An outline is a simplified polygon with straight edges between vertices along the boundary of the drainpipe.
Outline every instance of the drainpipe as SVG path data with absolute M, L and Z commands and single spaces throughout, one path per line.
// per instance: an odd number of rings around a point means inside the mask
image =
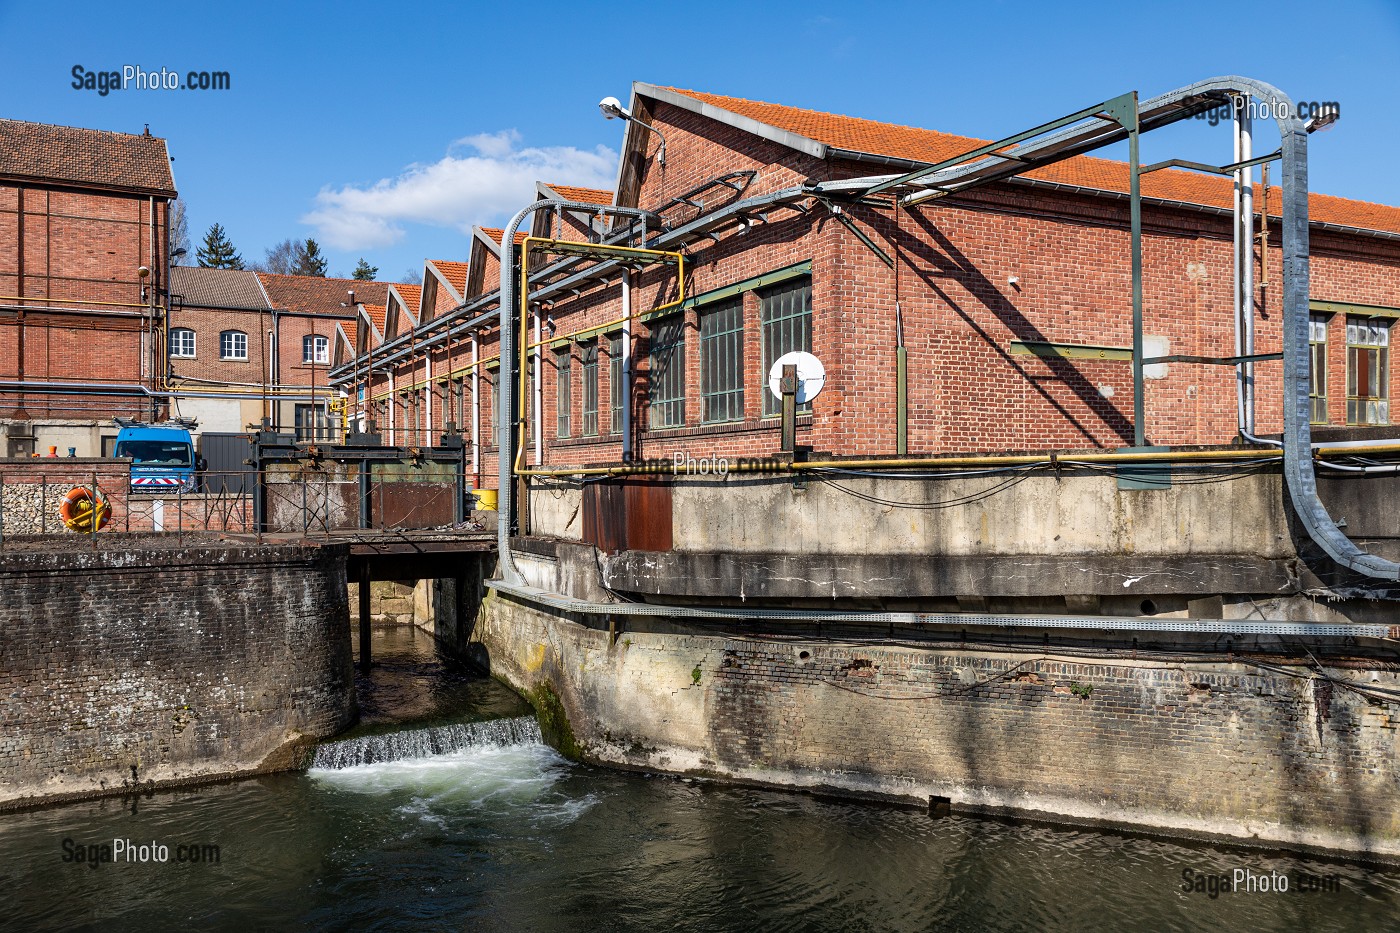
M 622 445 L 621 459 L 625 464 L 632 461 L 632 386 L 633 380 L 631 339 L 632 335 L 631 286 L 632 271 L 624 268 L 622 279 L 622 311 L 623 319 L 621 341 L 622 367 L 622 400 L 621 409 L 622 423 L 621 427 Z
M 542 345 L 542 315 L 537 308 L 534 314 L 533 330 L 535 347 L 532 363 L 534 381 L 532 395 L 532 418 L 534 454 L 533 458 L 535 467 L 542 465 Z M 522 265 L 526 258 L 522 257 Z
M 472 425 L 471 429 L 473 484 L 473 488 L 480 488 L 480 481 L 479 440 L 480 416 L 479 393 L 479 344 L 478 335 L 474 330 L 471 335 L 471 359 L 472 363 L 471 378 L 471 397 Z
M 272 309 L 271 316 L 273 325 L 272 330 L 270 366 L 270 385 L 280 385 L 280 315 L 278 309 Z M 273 424 L 274 430 L 281 430 L 282 405 L 280 400 L 274 400 L 273 405 Z
M 387 373 L 388 385 L 387 403 L 388 421 L 389 445 L 396 446 L 396 425 L 395 410 L 396 406 L 395 397 L 394 373 L 391 368 Z
M 1234 189 L 1234 277 L 1235 351 L 1237 356 L 1252 355 L 1254 351 L 1253 186 L 1253 166 L 1235 170 Z M 1254 376 L 1253 362 L 1245 361 L 1236 366 L 1238 428 L 1243 437 L 1252 437 L 1255 431 Z M 1252 158 L 1252 119 L 1249 107 L 1251 98 L 1242 94 L 1237 99 L 1238 105 L 1232 107 L 1234 135 L 1234 161 L 1238 163 Z
M 17 297 L 23 299 L 25 295 L 25 187 L 17 185 Z M 25 382 L 25 310 L 24 303 L 21 299 L 16 315 L 17 335 L 17 381 L 21 383 Z M 17 420 L 27 420 L 23 390 L 17 394 L 17 404 L 14 415 Z

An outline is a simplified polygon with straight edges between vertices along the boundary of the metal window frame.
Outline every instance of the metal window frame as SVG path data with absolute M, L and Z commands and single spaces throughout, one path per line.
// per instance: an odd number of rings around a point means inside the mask
M 1373 315 L 1364 313 L 1347 313 L 1344 318 L 1344 335 L 1346 350 L 1345 358 L 1346 372 L 1344 388 L 1347 406 L 1345 423 L 1349 426 L 1366 427 L 1385 426 L 1393 423 L 1389 415 L 1390 338 L 1385 344 L 1353 343 L 1350 337 L 1349 326 L 1352 318 L 1366 322 L 1368 329 L 1371 321 L 1384 320 L 1387 331 L 1392 327 L 1388 315 Z M 1375 351 L 1382 374 L 1377 380 L 1378 389 L 1382 394 L 1375 396 L 1351 395 L 1353 369 L 1352 354 L 1353 349 L 1360 351 Z M 1356 402 L 1364 417 L 1371 404 L 1380 401 L 1386 402 L 1386 417 L 1384 421 L 1352 420 L 1352 405 Z
M 598 410 L 599 384 L 598 380 L 599 352 L 597 338 L 580 343 L 581 393 L 580 437 L 595 437 L 599 435 Z
M 572 436 L 572 346 L 568 344 L 555 352 L 556 382 L 556 436 L 560 438 L 568 438 Z
M 812 278 L 809 274 L 805 276 L 795 276 L 773 284 L 766 289 L 758 290 L 761 381 L 766 383 L 769 370 L 779 356 L 794 349 L 803 349 L 810 353 L 813 345 L 813 325 L 814 313 L 812 296 L 813 286 Z M 771 321 L 766 318 L 769 297 L 785 289 L 800 288 L 794 280 L 806 278 L 806 289 L 807 297 L 805 310 L 797 314 L 791 314 Z M 806 317 L 806 347 L 790 347 L 779 353 L 770 353 L 770 326 Z M 780 417 L 782 403 L 770 392 L 763 393 L 762 416 L 766 418 Z M 812 412 L 811 402 L 798 407 L 798 412 Z
M 744 363 L 744 333 L 745 329 L 743 292 L 730 295 L 725 301 L 712 303 L 698 312 L 699 335 L 701 424 L 720 424 L 740 422 L 744 419 L 745 368 Z M 707 334 L 705 325 L 716 321 L 723 315 L 733 315 L 733 320 L 727 323 L 726 328 Z M 723 417 L 714 417 L 711 406 L 720 407 L 722 399 Z
M 652 430 L 664 430 L 684 427 L 686 423 L 685 349 L 686 345 L 686 330 L 684 314 L 674 313 L 649 322 L 648 347 L 649 372 L 648 383 L 648 428 Z M 662 353 L 666 353 L 664 378 L 657 378 L 658 360 Z M 675 339 L 667 341 L 658 340 L 659 332 L 674 328 Z M 662 395 L 661 391 L 673 391 L 675 395 Z M 658 412 L 666 413 L 664 419 L 658 419 Z
M 330 339 L 324 335 L 312 334 L 305 334 L 303 338 L 303 364 L 326 365 L 330 362 Z M 310 345 L 311 353 L 309 358 L 307 351 Z M 324 349 L 324 353 L 317 352 Z
M 1321 341 L 1313 340 L 1311 326 L 1309 330 L 1310 364 L 1309 398 L 1312 402 L 1312 416 L 1310 424 L 1329 424 L 1330 418 L 1328 411 L 1328 376 L 1327 369 L 1329 336 L 1331 313 L 1313 310 L 1310 314 L 1310 325 L 1316 317 L 1323 325 L 1323 337 Z M 1316 355 L 1312 348 L 1322 346 L 1322 361 L 1321 374 L 1322 392 L 1319 396 L 1316 391 L 1318 368 L 1316 364 Z M 1321 401 L 1322 420 L 1316 420 L 1317 401 Z
M 622 434 L 622 417 L 624 380 L 621 331 L 608 335 L 610 411 L 609 435 L 618 435 Z

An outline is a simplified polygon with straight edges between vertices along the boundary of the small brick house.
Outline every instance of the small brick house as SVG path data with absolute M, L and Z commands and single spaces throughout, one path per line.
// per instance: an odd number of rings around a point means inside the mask
M 106 441 L 115 436 L 114 415 L 150 418 L 162 414 L 163 406 L 148 393 L 160 388 L 163 370 L 161 330 L 166 290 L 169 209 L 176 192 L 166 141 L 149 133 L 130 134 L 0 119 L 0 456 L 23 456 L 57 446 L 60 455 L 72 446 L 79 456 L 100 454 Z

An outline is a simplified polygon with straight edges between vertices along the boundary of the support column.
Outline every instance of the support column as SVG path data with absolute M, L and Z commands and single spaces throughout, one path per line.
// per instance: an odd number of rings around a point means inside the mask
M 361 564 L 359 579 L 359 665 L 362 672 L 368 673 L 371 666 L 371 637 L 370 620 L 371 586 L 369 562 L 365 559 Z

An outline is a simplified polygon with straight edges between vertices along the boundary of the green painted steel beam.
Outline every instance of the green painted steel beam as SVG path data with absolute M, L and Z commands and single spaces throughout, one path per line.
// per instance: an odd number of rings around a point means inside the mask
M 1031 355 L 1043 358 L 1080 359 L 1110 361 L 1131 361 L 1134 353 L 1130 347 L 1126 347 L 1015 340 L 1011 342 L 1009 352 L 1013 355 Z

